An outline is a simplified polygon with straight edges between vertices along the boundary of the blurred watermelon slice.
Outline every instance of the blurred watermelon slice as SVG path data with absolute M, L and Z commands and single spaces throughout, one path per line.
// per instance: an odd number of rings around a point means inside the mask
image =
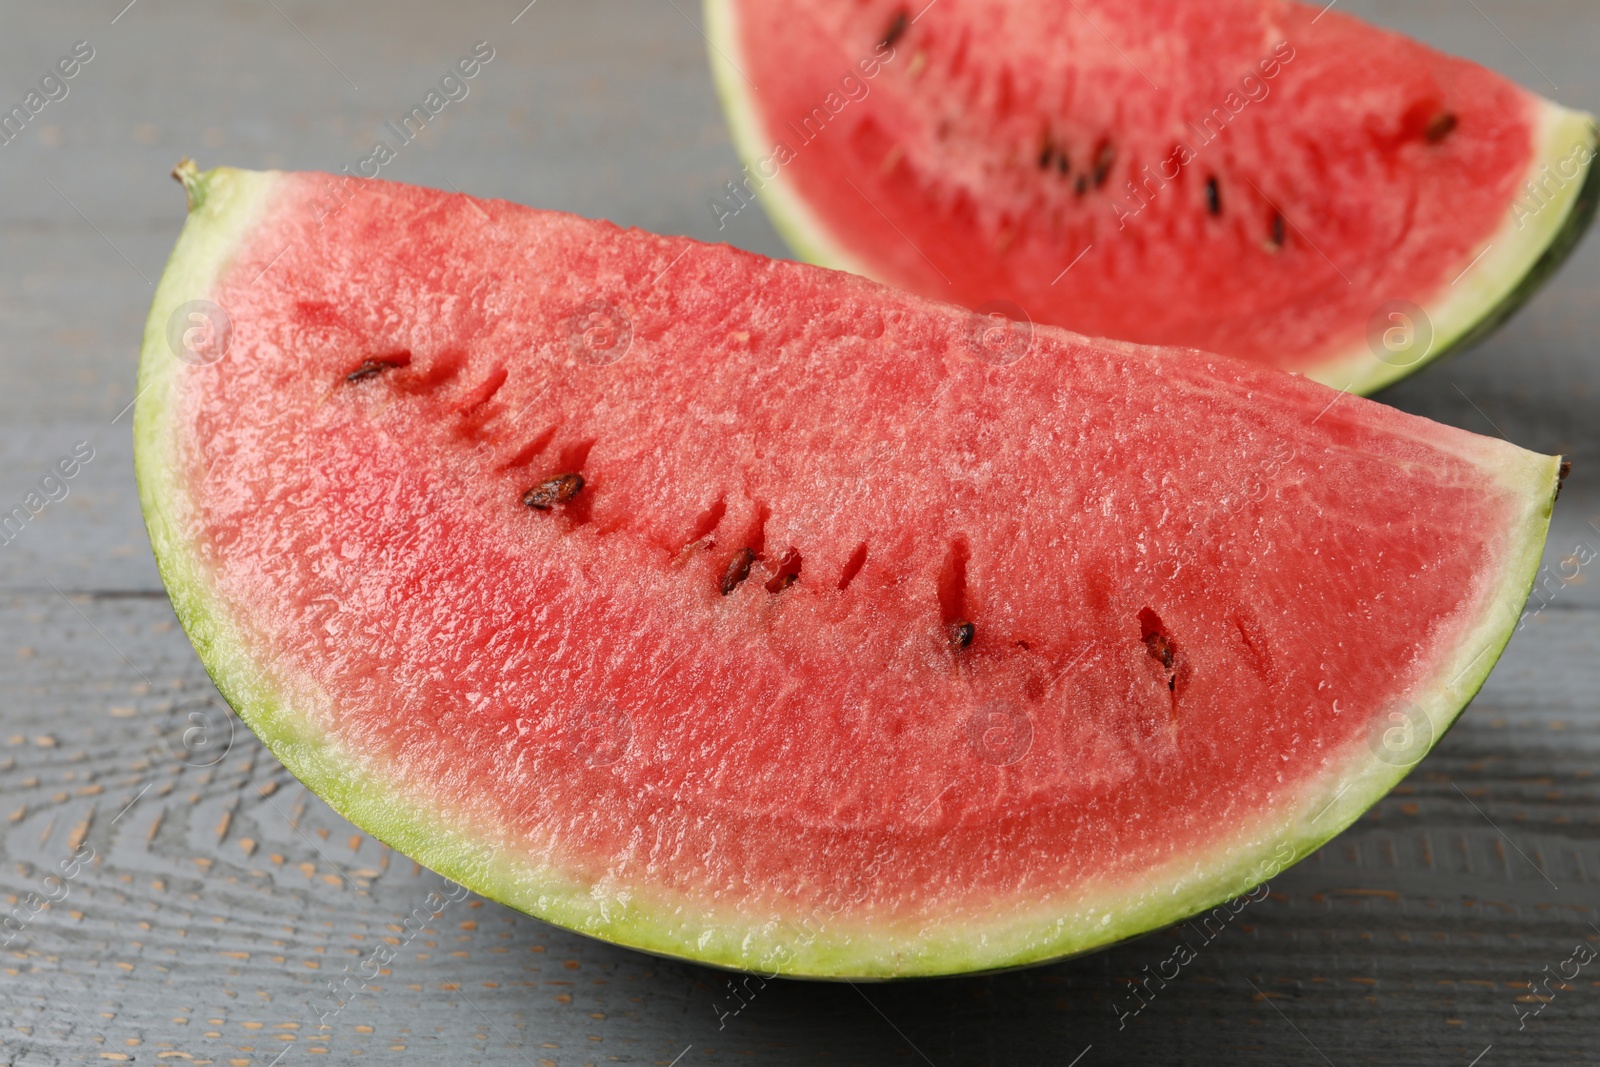
M 1221 352 L 1367 394 L 1495 327 L 1529 296 L 1574 247 L 1596 208 L 1595 120 L 1526 91 L 1488 70 L 1327 9 L 1279 0 L 937 0 L 815 0 L 806 4 L 705 0 L 712 63 L 746 173 L 710 205 L 722 224 L 758 195 L 781 231 L 805 258 L 973 308 L 1002 300 L 1035 319 L 1089 334 Z

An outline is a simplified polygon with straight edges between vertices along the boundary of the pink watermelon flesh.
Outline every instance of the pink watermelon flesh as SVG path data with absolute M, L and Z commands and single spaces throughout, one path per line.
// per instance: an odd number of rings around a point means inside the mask
M 723 220 L 759 191 L 788 235 L 810 258 L 972 308 L 1003 298 L 1037 319 L 1094 335 L 1212 350 L 1369 392 L 1507 313 L 1571 247 L 1593 207 L 1593 191 L 1578 205 L 1594 143 L 1593 120 L 1545 101 L 1487 70 L 1326 9 L 1278 0 L 1095 0 L 1043 4 L 1014 0 L 944 0 L 926 9 L 894 0 L 825 0 L 796 6 L 753 0 L 706 0 L 709 20 L 720 29 L 712 57 L 747 164 L 741 185 L 711 208 Z M 1375 350 L 1368 330 L 1381 308 L 1396 300 L 1427 310 L 1400 327 L 1429 333 L 1432 349 Z M 1545 161 L 1565 168 L 1562 178 L 1537 170 Z
M 197 203 L 152 312 L 138 417 L 139 471 L 154 544 L 179 611 L 223 691 L 293 770 L 368 829 L 493 897 L 613 941 L 734 966 L 826 975 L 940 974 L 1063 956 L 1164 923 L 1238 892 L 1342 828 L 1405 772 L 1371 740 L 1397 709 L 1424 712 L 1422 752 L 1472 695 L 1510 632 L 1538 559 L 1555 483 L 1553 460 L 1233 360 L 1095 341 L 1040 327 L 1017 362 L 975 357 L 971 315 L 854 276 L 513 205 L 388 183 L 224 170 L 186 177 Z M 166 331 L 170 309 L 191 298 L 220 304 L 232 323 L 226 357 L 204 366 L 174 360 Z

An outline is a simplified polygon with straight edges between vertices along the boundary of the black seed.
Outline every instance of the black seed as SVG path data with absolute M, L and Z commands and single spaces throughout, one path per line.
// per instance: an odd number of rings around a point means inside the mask
M 1425 135 L 1428 143 L 1438 143 L 1451 133 L 1457 126 L 1459 121 L 1457 116 L 1453 113 L 1447 112 L 1440 112 L 1431 119 L 1426 128 Z
M 1152 632 L 1144 636 L 1144 641 L 1151 655 L 1159 660 L 1165 669 L 1171 671 L 1174 661 L 1174 655 L 1169 640 L 1162 634 L 1158 632 Z
M 1177 664 L 1177 650 L 1159 616 L 1148 607 L 1140 611 L 1139 618 L 1143 642 L 1147 648 L 1149 655 L 1160 663 L 1167 674 L 1169 690 L 1176 700 L 1176 680 L 1180 670 Z
M 1116 158 L 1115 148 L 1108 142 L 1102 142 L 1096 151 L 1092 168 L 1092 182 L 1095 188 L 1100 188 L 1108 178 Z
M 738 550 L 730 560 L 720 581 L 719 588 L 721 595 L 726 596 L 733 592 L 738 586 L 748 578 L 752 565 L 756 558 L 756 553 L 749 546 Z
M 905 11 L 901 10 L 895 16 L 889 25 L 880 43 L 880 48 L 892 48 L 903 35 L 909 26 L 909 20 Z
M 1212 216 L 1220 216 L 1221 210 L 1220 192 L 1216 178 L 1212 176 L 1207 179 L 1206 186 L 1206 195 L 1208 211 Z
M 1088 182 L 1089 180 L 1087 175 L 1079 175 L 1075 183 L 1075 193 L 1079 196 L 1084 195 L 1088 188 Z
M 1554 499 L 1558 500 L 1564 483 L 1571 471 L 1572 466 L 1571 461 L 1564 459 L 1560 463 L 1558 471 L 1558 479 Z
M 535 510 L 547 511 L 557 504 L 565 504 L 578 494 L 585 486 L 585 481 L 581 475 L 576 473 L 569 473 L 553 477 L 526 491 L 522 498 L 523 504 Z
M 1270 235 L 1271 245 L 1275 248 L 1281 248 L 1285 241 L 1285 220 L 1281 214 L 1275 211 L 1272 217 Z
M 383 372 L 392 368 L 395 364 L 386 361 L 369 359 L 365 361 L 355 370 L 346 375 L 346 382 L 355 382 L 374 377 Z
M 1038 159 L 1038 165 L 1041 170 L 1047 170 L 1049 167 L 1055 154 L 1055 149 L 1052 140 L 1047 136 L 1043 142 Z
M 1157 659 L 1168 673 L 1169 685 L 1169 691 L 1175 692 L 1176 678 L 1176 673 L 1174 669 L 1175 655 L 1169 640 L 1162 633 L 1154 632 L 1145 636 L 1144 641 L 1152 657 Z
M 1059 174 L 1064 176 L 1069 173 L 1070 165 L 1069 158 L 1065 150 L 1060 150 L 1056 157 L 1056 169 Z
M 970 622 L 960 622 L 950 626 L 950 640 L 953 647 L 959 651 L 970 647 L 975 637 L 975 625 Z

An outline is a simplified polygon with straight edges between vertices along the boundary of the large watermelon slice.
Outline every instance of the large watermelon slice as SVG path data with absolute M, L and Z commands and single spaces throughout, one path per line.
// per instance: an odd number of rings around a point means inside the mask
M 1595 121 L 1524 90 L 1494 73 L 1328 9 L 1276 0 L 856 0 L 705 0 L 714 69 L 746 173 L 709 205 L 722 225 L 759 195 L 778 227 L 806 258 L 974 308 L 989 305 L 1093 335 L 1205 349 L 1303 373 L 1336 387 L 1369 393 L 1499 323 L 1535 289 L 1573 247 L 1596 208 Z
M 1477 689 L 1513 629 L 1537 565 L 1557 482 L 1557 461 L 1233 360 L 1089 340 L 1050 327 L 1027 333 L 846 274 L 497 202 L 383 182 L 188 168 L 191 213 L 160 286 L 145 333 L 136 421 L 137 467 L 150 536 L 176 610 L 222 693 L 292 772 L 363 829 L 483 894 L 572 929 L 663 954 L 800 976 L 897 976 L 999 968 L 1081 952 L 1164 924 L 1247 890 L 1342 829 L 1419 760 Z

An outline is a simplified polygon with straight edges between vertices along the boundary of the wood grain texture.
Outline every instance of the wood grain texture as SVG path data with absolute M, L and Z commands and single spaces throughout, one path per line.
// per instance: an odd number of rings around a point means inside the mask
M 1600 596 L 1589 572 L 1557 582 L 1457 728 L 1390 798 L 1229 921 L 1180 927 L 1077 961 L 1005 975 L 882 986 L 753 981 L 733 992 L 727 975 L 591 942 L 474 898 L 449 904 L 417 934 L 404 921 L 443 881 L 361 834 L 305 792 L 220 705 L 160 589 L 137 511 L 127 416 L 143 313 L 181 221 L 181 196 L 165 175 L 180 154 L 208 163 L 336 169 L 364 155 L 378 132 L 480 38 L 497 50 L 470 92 L 384 174 L 784 254 L 763 217 L 745 211 L 720 232 L 705 201 L 738 172 L 709 83 L 695 5 L 679 0 L 535 4 L 484 2 L 321 5 L 114 0 L 80 5 L 13 5 L 0 38 L 1 93 L 17 97 L 78 39 L 92 42 L 96 58 L 0 157 L 0 501 L 12 502 L 80 440 L 96 451 L 69 491 L 0 552 L 0 896 L 22 908 L 75 853 L 94 855 L 0 954 L 0 1063 L 296 1064 L 316 1055 L 337 1062 L 552 1064 L 1298 1064 L 1522 1065 L 1594 1062 L 1600 1029 L 1600 960 L 1550 991 L 1537 1018 L 1531 990 L 1584 944 L 1600 945 Z M 1579 544 L 1600 549 L 1599 250 L 1592 241 L 1535 302 L 1486 344 L 1393 388 L 1383 399 L 1423 415 L 1575 458 L 1546 556 L 1552 569 Z M 1600 111 L 1600 11 L 1582 1 L 1350 3 L 1342 6 L 1477 59 L 1567 103 Z M 395 949 L 393 964 L 332 1015 L 326 993 L 380 943 Z M 1129 991 L 1171 957 L 1181 937 L 1196 953 L 1176 978 Z

